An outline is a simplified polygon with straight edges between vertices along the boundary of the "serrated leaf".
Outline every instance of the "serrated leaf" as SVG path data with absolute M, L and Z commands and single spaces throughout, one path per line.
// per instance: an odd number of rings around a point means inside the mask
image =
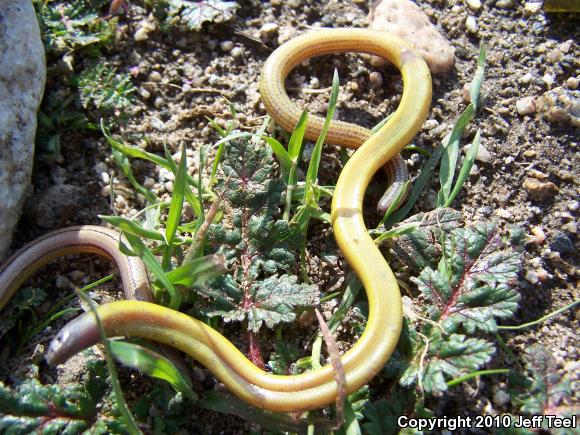
M 279 276 L 275 275 L 262 280 L 254 282 L 250 287 L 248 291 L 249 298 L 244 298 L 244 290 L 230 277 L 222 277 L 209 284 L 215 289 L 206 294 L 215 300 L 214 309 L 206 313 L 211 316 L 220 316 L 226 321 L 237 321 L 248 320 L 248 330 L 257 332 L 264 322 L 270 329 L 282 322 L 291 322 L 296 318 L 295 309 L 302 307 L 308 307 L 314 305 L 318 302 L 319 292 L 316 286 L 297 283 L 297 277 L 286 275 Z
M 442 253 L 441 247 L 439 242 L 442 234 L 447 233 L 461 226 L 461 214 L 455 210 L 448 208 L 439 208 L 427 213 L 419 213 L 400 223 L 395 228 L 403 227 L 407 225 L 417 223 L 418 225 L 414 231 L 397 237 L 392 247 L 398 258 L 413 270 L 419 272 L 426 267 L 436 268 Z
M 103 362 L 89 359 L 87 364 L 90 371 L 85 375 L 83 383 L 70 384 L 63 388 L 57 385 L 42 385 L 37 379 L 27 379 L 13 389 L 0 382 L 0 433 L 11 434 L 47 433 L 75 434 L 91 428 L 95 422 L 97 411 L 97 405 L 102 399 L 107 389 L 106 378 L 106 372 Z M 105 428 L 113 421 L 109 419 L 102 419 L 100 426 Z
M 169 0 L 170 7 L 169 12 L 170 17 L 180 15 L 181 19 L 190 30 L 201 30 L 203 24 L 207 22 L 221 22 L 228 21 L 239 7 L 238 3 L 234 1 L 211 0 L 199 1 L 196 2 L 187 0 Z
M 370 435 L 388 435 L 398 433 L 399 427 L 397 420 L 400 416 L 405 414 L 406 409 L 404 400 L 397 395 L 397 398 L 381 399 L 373 403 L 368 403 L 363 409 L 363 414 L 366 420 L 363 425 L 365 432 Z
M 494 345 L 486 340 L 475 338 L 468 338 L 464 335 L 458 334 L 453 334 L 443 337 L 438 329 L 431 336 L 426 357 L 420 361 L 414 360 L 405 371 L 401 377 L 399 382 L 401 386 L 421 385 L 426 394 L 440 395 L 447 390 L 446 380 L 478 369 L 488 362 L 495 351 Z
M 444 242 L 437 247 L 431 248 L 430 253 L 441 250 L 444 255 L 439 262 L 437 269 L 427 265 L 418 278 L 411 278 L 431 304 L 426 308 L 431 319 L 442 323 L 444 329 L 453 333 L 460 324 L 470 333 L 478 329 L 487 332 L 493 332 L 497 329 L 496 318 L 505 318 L 510 316 L 516 311 L 520 295 L 513 287 L 517 281 L 517 274 L 521 267 L 522 256 L 520 252 L 513 250 L 511 246 L 503 241 L 495 225 L 489 224 L 481 224 L 471 228 L 456 228 L 444 237 Z M 428 262 L 433 263 L 435 258 L 430 257 Z
M 527 350 L 525 357 L 526 361 L 526 375 L 515 375 L 510 378 L 510 392 L 514 403 L 518 406 L 521 413 L 532 415 L 552 415 L 569 416 L 578 413 L 571 405 L 572 401 L 572 389 L 570 379 L 560 371 L 556 360 L 546 348 L 541 345 L 537 344 Z
M 26 287 L 19 290 L 12 298 L 4 310 L 0 319 L 0 338 L 16 325 L 18 320 L 22 315 L 43 303 L 46 298 L 46 293 L 43 289 L 30 287 Z

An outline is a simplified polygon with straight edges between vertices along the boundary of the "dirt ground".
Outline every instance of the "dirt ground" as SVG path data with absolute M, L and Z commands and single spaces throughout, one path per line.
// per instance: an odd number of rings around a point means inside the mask
M 475 14 L 464 2 L 453 0 L 430 0 L 417 2 L 456 50 L 455 66 L 450 73 L 433 75 L 433 103 L 426 124 L 412 143 L 432 150 L 449 131 L 466 104 L 464 86 L 472 80 L 480 43 L 487 46 L 487 66 L 482 90 L 483 106 L 469 127 L 463 142 L 467 144 L 480 127 L 482 145 L 490 155 L 478 162 L 454 205 L 471 222 L 492 218 L 502 226 L 521 224 L 529 234 L 541 234 L 526 245 L 525 267 L 520 279 L 521 308 L 510 324 L 520 324 L 536 319 L 578 299 L 578 187 L 580 160 L 578 152 L 578 85 L 579 77 L 578 14 L 548 14 L 532 4 L 508 0 L 485 2 Z M 364 27 L 369 2 L 294 0 L 274 3 L 243 0 L 234 21 L 205 25 L 202 32 L 160 27 L 136 1 L 129 16 L 120 17 L 121 40 L 105 54 L 108 62 L 123 72 L 132 71 L 138 101 L 126 122 L 112 130 L 129 144 L 144 146 L 150 152 L 162 151 L 164 143 L 175 154 L 184 143 L 196 166 L 199 147 L 219 139 L 204 116 L 216 117 L 225 123 L 231 118 L 226 98 L 235 104 L 240 130 L 256 131 L 266 114 L 258 93 L 259 70 L 272 50 L 282 41 L 317 27 Z M 52 223 L 42 222 L 35 200 L 28 206 L 16 239 L 15 248 L 52 227 L 83 223 L 99 223 L 98 214 L 111 214 L 109 180 L 113 175 L 116 193 L 115 208 L 119 213 L 130 216 L 143 206 L 142 198 L 131 194 L 129 184 L 121 178 L 110 155 L 110 149 L 100 134 L 75 132 L 62 137 L 62 151 L 53 164 L 38 163 L 33 182 L 35 193 L 41 195 L 53 184 L 80 186 L 84 203 L 56 213 Z M 401 82 L 393 69 L 372 67 L 363 57 L 348 54 L 313 60 L 296 68 L 287 82 L 290 96 L 316 113 L 325 114 L 328 92 L 318 92 L 331 84 L 333 68 L 337 68 L 342 83 L 338 109 L 340 118 L 371 127 L 396 108 Z M 577 333 L 580 311 L 570 311 L 527 331 L 504 335 L 510 347 L 520 353 L 534 343 L 542 343 L 556 359 L 561 371 L 573 378 L 574 402 L 578 403 L 580 374 Z M 456 415 L 465 408 L 466 399 L 472 410 L 483 413 L 498 405 L 493 399 L 498 387 L 484 380 L 479 391 L 457 389 L 437 409 L 438 415 Z M 200 411 L 195 428 L 206 433 L 231 433 L 248 431 L 247 422 Z M 140 180 L 162 196 L 172 189 L 172 179 L 149 164 L 135 161 L 134 170 Z M 539 97 L 554 89 L 575 100 L 576 108 L 563 108 L 575 121 L 542 107 Z M 334 182 L 339 169 L 339 150 L 328 146 L 323 161 L 321 184 Z M 434 178 L 415 211 L 433 208 L 439 184 Z M 86 279 L 89 272 L 82 259 L 69 264 L 66 280 Z M 326 242 L 327 228 L 320 235 L 312 234 L 322 245 L 312 249 L 312 264 L 321 264 L 318 254 L 332 249 L 333 242 Z M 322 289 L 330 288 L 336 279 L 326 270 L 311 270 Z M 146 21 L 157 26 L 144 41 L 135 41 L 134 36 Z M 423 163 L 418 154 L 405 153 L 413 176 Z M 377 70 L 383 77 L 384 87 L 375 86 L 368 76 Z M 477 18 L 477 31 L 467 31 L 465 23 L 469 14 Z M 518 103 L 536 106 L 534 112 L 524 116 Z M 261 31 L 265 23 L 275 23 L 278 30 Z M 60 86 L 58 81 L 48 81 L 47 90 Z M 377 218 L 369 208 L 369 220 Z

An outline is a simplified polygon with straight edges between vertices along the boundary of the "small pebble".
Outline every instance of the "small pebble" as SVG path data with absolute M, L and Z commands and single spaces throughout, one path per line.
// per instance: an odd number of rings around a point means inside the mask
M 564 54 L 557 48 L 548 53 L 546 57 L 549 62 L 553 64 L 559 62 L 562 58 Z
M 149 189 L 153 188 L 153 187 L 155 184 L 155 179 L 154 179 L 150 177 L 146 177 L 143 183 L 143 186 Z
M 485 163 L 489 163 L 491 161 L 492 157 L 490 152 L 480 143 L 475 160 Z
M 509 394 L 505 391 L 501 389 L 498 389 L 494 392 L 493 397 L 493 402 L 495 406 L 501 407 L 511 402 L 511 398 Z
M 546 237 L 542 227 L 536 226 L 531 229 L 531 235 L 526 236 L 526 241 L 529 243 L 533 243 L 540 244 L 544 243 Z
M 580 208 L 580 202 L 576 200 L 571 200 L 573 201 L 569 201 L 567 205 L 568 210 L 575 212 L 576 211 Z
M 525 97 L 516 101 L 516 109 L 519 115 L 525 116 L 536 112 L 536 101 L 535 97 Z
M 466 20 L 465 23 L 466 30 L 470 33 L 475 34 L 478 32 L 478 27 L 476 18 L 473 16 L 469 15 Z
M 143 99 L 144 100 L 148 100 L 151 96 L 150 92 L 146 89 L 142 87 L 140 87 L 139 90 L 139 94 Z
M 140 42 L 144 41 L 148 39 L 148 33 L 149 33 L 148 29 L 144 27 L 140 27 L 135 33 L 134 35 L 134 39 L 136 42 Z
M 527 15 L 533 15 L 541 11 L 542 6 L 542 2 L 526 2 L 524 7 L 524 11 L 525 11 Z
M 505 9 L 509 9 L 513 7 L 513 1 L 511 0 L 498 0 L 495 4 L 498 8 Z
M 266 23 L 259 29 L 260 36 L 262 40 L 267 40 L 272 38 L 276 35 L 277 35 L 279 27 L 278 24 L 274 23 Z
M 552 182 L 547 182 L 541 181 L 535 178 L 527 177 L 524 181 L 523 185 L 527 192 L 529 197 L 535 200 L 543 200 L 553 198 L 555 194 L 559 191 L 558 187 Z
M 546 73 L 542 78 L 542 80 L 548 88 L 551 88 L 555 82 L 555 78 L 553 75 Z
M 160 109 L 164 107 L 165 105 L 165 103 L 162 97 L 157 97 L 154 102 L 154 106 L 158 109 Z
M 435 119 L 429 119 L 425 121 L 424 125 L 424 129 L 427 130 L 431 130 L 439 126 L 439 122 Z
M 554 251 L 558 252 L 562 254 L 571 253 L 575 251 L 574 245 L 568 236 L 562 232 L 558 232 L 552 239 L 550 243 L 550 248 Z
M 537 273 L 535 271 L 531 270 L 527 270 L 524 276 L 525 279 L 532 284 L 537 284 L 539 281 L 539 277 Z
M 243 55 L 243 48 L 237 46 L 232 49 L 231 53 L 234 58 L 241 58 Z
M 462 88 L 462 95 L 463 99 L 466 103 L 470 103 L 471 101 L 470 91 L 471 87 L 471 83 L 466 83 Z
M 562 230 L 563 230 L 571 234 L 576 234 L 577 232 L 577 228 L 578 226 L 576 222 L 570 222 L 562 226 Z
M 531 158 L 536 157 L 537 154 L 535 150 L 527 150 L 523 152 L 523 155 L 528 158 Z
M 374 71 L 369 74 L 369 79 L 371 83 L 371 86 L 376 89 L 382 87 L 383 83 L 383 79 L 382 74 L 376 71 Z
M 481 0 L 466 0 L 467 7 L 473 12 L 478 12 L 481 7 Z
M 164 185 L 166 191 L 170 193 L 172 193 L 174 184 L 173 185 L 173 181 L 167 181 Z
M 528 84 L 532 81 L 533 77 L 533 75 L 529 72 L 528 72 L 519 79 L 520 83 L 524 84 Z
M 149 75 L 149 81 L 156 82 L 161 82 L 162 77 L 160 73 L 157 71 L 152 71 Z
M 578 88 L 580 80 L 576 77 L 571 77 L 566 80 L 565 85 L 568 89 L 575 90 Z
M 225 52 L 231 52 L 234 46 L 233 42 L 228 40 L 226 41 L 222 41 L 220 44 L 220 49 Z

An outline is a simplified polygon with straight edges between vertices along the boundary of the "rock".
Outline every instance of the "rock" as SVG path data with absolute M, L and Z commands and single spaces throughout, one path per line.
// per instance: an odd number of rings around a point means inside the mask
M 466 30 L 470 33 L 475 34 L 477 34 L 478 30 L 477 19 L 473 16 L 469 15 L 466 20 L 465 23 Z
M 519 79 L 520 83 L 524 84 L 528 84 L 532 81 L 533 77 L 533 75 L 529 72 L 528 72 L 525 74 Z
M 514 5 L 512 0 L 499 0 L 495 3 L 496 7 L 503 9 L 509 9 L 513 7 Z
M 477 152 L 475 159 L 477 161 L 483 162 L 484 163 L 488 163 L 491 161 L 492 157 L 490 152 L 480 143 Z
M 65 225 L 67 221 L 71 219 L 83 205 L 86 201 L 86 193 L 82 187 L 72 185 L 63 184 L 52 186 L 45 190 L 34 194 L 27 202 L 25 212 L 28 218 L 32 220 L 39 228 L 50 229 Z
M 567 124 L 576 128 L 580 127 L 580 91 L 561 87 L 557 87 L 546 92 L 538 99 L 537 106 L 540 111 L 543 112 L 544 116 L 549 122 L 556 123 Z
M 381 88 L 383 84 L 383 79 L 381 73 L 376 71 L 374 71 L 369 74 L 369 79 L 372 87 L 376 89 Z
M 141 27 L 135 32 L 134 36 L 134 40 L 137 42 L 142 42 L 148 39 L 148 31 L 146 28 L 142 27 Z
M 466 0 L 466 4 L 469 9 L 473 12 L 478 12 L 481 7 L 481 0 Z
M 37 111 L 41 100 L 45 82 L 45 56 L 35 12 L 32 3 L 28 0 L 3 0 L 0 4 L 0 179 L 0 260 L 7 254 L 12 238 L 12 233 L 16 226 L 24 203 L 24 196 L 29 186 L 33 163 L 34 143 L 37 121 Z
M 541 11 L 542 6 L 542 2 L 526 2 L 524 6 L 524 12 L 528 15 L 532 15 L 536 14 Z
M 523 185 L 527 192 L 529 197 L 535 200 L 544 200 L 554 196 L 558 191 L 558 187 L 554 183 L 550 182 L 541 181 L 535 178 L 527 177 L 524 181 Z
M 368 18 L 370 23 L 369 28 L 390 33 L 400 37 L 414 47 L 427 63 L 432 73 L 437 73 L 449 71 L 454 66 L 455 50 L 430 21 L 423 11 L 414 3 L 409 0 L 375 0 L 371 6 Z M 375 65 L 387 62 L 381 59 L 381 61 L 374 60 Z
M 234 45 L 232 41 L 227 40 L 225 41 L 220 42 L 220 49 L 225 52 L 231 52 L 234 47 Z
M 531 230 L 532 235 L 527 236 L 526 240 L 528 243 L 532 243 L 541 244 L 544 242 L 546 237 L 542 227 L 533 227 Z
M 535 113 L 537 105 L 536 106 L 536 101 L 534 97 L 525 97 L 516 101 L 516 109 L 519 115 L 525 116 L 530 114 Z
M 553 238 L 550 244 L 550 248 L 554 251 L 558 252 L 562 254 L 575 252 L 575 248 L 572 242 L 568 236 L 562 232 L 558 232 Z
M 279 27 L 278 24 L 274 23 L 266 23 L 259 29 L 260 36 L 262 40 L 268 40 L 272 38 L 278 34 Z

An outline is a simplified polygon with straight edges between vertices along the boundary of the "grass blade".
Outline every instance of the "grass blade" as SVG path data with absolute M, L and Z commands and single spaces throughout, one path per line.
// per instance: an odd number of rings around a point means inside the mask
M 155 240 L 164 242 L 165 240 L 164 235 L 154 230 L 146 229 L 141 226 L 134 221 L 123 217 L 116 216 L 112 216 L 98 215 L 100 219 L 120 229 L 122 232 L 145 238 L 151 240 Z
M 339 89 L 339 82 L 338 73 L 335 69 L 333 77 L 332 89 L 327 114 L 322 131 L 315 145 L 306 176 L 306 185 L 307 187 L 305 191 L 304 204 L 316 203 L 314 196 L 315 195 L 311 187 L 316 184 L 321 156 L 322 146 L 324 142 L 332 119 L 334 114 L 337 102 Z
M 198 401 L 198 396 L 192 387 L 191 382 L 187 377 L 182 375 L 179 369 L 168 359 L 148 348 L 124 341 L 109 340 L 111 351 L 114 357 L 124 366 L 135 369 L 151 377 L 167 381 L 176 391 L 181 393 L 193 401 Z
M 449 207 L 461 189 L 470 172 L 475 160 L 480 143 L 480 130 L 478 129 L 474 138 L 466 155 L 465 159 L 463 163 L 454 187 L 452 191 L 444 205 L 444 207 Z
M 192 261 L 176 268 L 166 274 L 167 277 L 173 285 L 181 285 L 189 288 L 201 284 L 226 272 L 225 257 L 223 254 L 213 254 L 202 257 L 193 259 Z
M 175 310 L 178 310 L 181 304 L 182 298 L 181 293 L 176 289 L 168 278 L 165 272 L 154 255 L 137 236 L 127 233 L 124 234 L 136 255 L 140 257 L 147 267 L 156 277 L 167 291 L 170 299 L 167 306 Z M 126 249 L 123 248 L 121 243 L 121 250 L 126 253 Z M 157 296 L 156 299 L 160 299 Z
M 297 123 L 292 133 L 288 146 L 288 155 L 292 162 L 297 163 L 300 159 L 303 147 L 303 140 L 308 119 L 308 111 L 305 109 L 302 113 L 300 118 Z
M 187 159 L 185 146 L 183 146 L 181 152 L 181 159 L 176 174 L 170 207 L 166 224 L 166 237 L 167 243 L 171 248 L 173 243 L 178 226 L 181 220 L 181 216 L 183 207 L 185 187 L 187 181 L 186 177 L 187 171 Z

